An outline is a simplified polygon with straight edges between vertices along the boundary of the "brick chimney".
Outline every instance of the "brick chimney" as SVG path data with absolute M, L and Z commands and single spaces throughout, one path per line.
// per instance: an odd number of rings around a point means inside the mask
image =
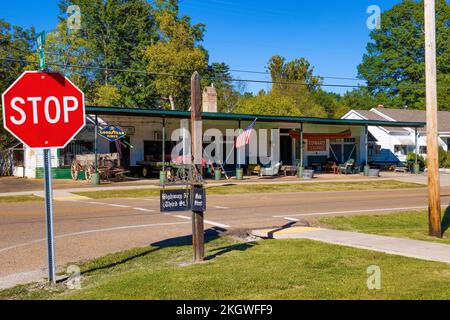
M 215 89 L 213 84 L 210 85 L 212 86 L 205 87 L 203 91 L 202 98 L 202 100 L 203 112 L 217 112 L 217 94 L 216 89 Z

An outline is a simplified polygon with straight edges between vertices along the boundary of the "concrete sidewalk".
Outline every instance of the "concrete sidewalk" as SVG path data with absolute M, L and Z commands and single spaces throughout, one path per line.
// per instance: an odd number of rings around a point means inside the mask
M 360 233 L 317 228 L 303 227 L 294 227 L 283 229 L 274 229 L 256 230 L 251 233 L 258 237 L 278 239 L 309 239 L 334 244 L 375 251 L 425 260 L 442 262 L 450 264 L 450 245 L 431 242 L 400 238 Z

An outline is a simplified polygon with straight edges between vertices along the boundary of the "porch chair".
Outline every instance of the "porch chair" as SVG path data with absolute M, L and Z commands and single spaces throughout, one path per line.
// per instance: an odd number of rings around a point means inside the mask
M 260 170 L 260 175 L 261 177 L 266 176 L 275 176 L 279 175 L 280 167 L 281 169 L 282 164 L 283 163 L 279 162 L 275 164 L 276 165 L 266 167 L 262 167 Z
M 247 170 L 247 175 L 250 175 L 254 174 L 259 175 L 261 170 L 261 166 L 259 165 L 248 165 Z
M 343 164 L 339 165 L 339 169 L 338 167 L 339 173 L 344 174 L 352 174 L 353 172 L 353 168 L 355 164 L 355 159 L 349 159 Z

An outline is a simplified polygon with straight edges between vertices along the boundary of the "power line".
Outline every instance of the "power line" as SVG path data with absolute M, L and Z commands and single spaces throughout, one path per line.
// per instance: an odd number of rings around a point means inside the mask
M 238 82 L 259 83 L 268 84 L 300 86 L 309 87 L 313 86 L 324 87 L 358 88 L 373 88 L 396 89 L 400 88 L 396 86 L 378 86 L 360 85 L 338 84 L 313 84 L 294 82 L 289 82 L 265 80 L 247 79 L 236 79 L 224 77 L 203 77 L 204 79 L 213 80 L 221 80 L 233 82 Z M 106 71 L 115 72 L 124 72 L 142 74 L 152 76 L 165 76 L 185 78 L 190 79 L 192 75 L 186 75 L 158 72 L 153 72 L 140 70 L 115 68 L 81 65 L 74 65 L 54 63 L 47 63 L 47 65 L 60 67 L 64 69 L 85 69 Z M 19 62 L 37 65 L 38 61 L 33 61 L 21 59 L 7 58 L 0 58 L 0 61 Z M 411 88 L 424 88 L 424 86 L 408 86 Z
M 239 73 L 259 74 L 270 75 L 270 72 L 264 71 L 257 71 L 247 70 L 235 69 L 231 69 L 228 71 Z M 362 81 L 362 79 L 346 77 L 328 76 L 323 76 L 319 75 L 316 77 L 319 77 L 325 79 L 345 80 L 351 80 L 358 81 Z

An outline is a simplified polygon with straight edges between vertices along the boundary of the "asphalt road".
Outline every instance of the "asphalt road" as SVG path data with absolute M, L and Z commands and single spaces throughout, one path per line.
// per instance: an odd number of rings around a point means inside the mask
M 135 247 L 147 246 L 153 243 L 172 238 L 189 235 L 191 231 L 190 212 L 184 212 L 167 215 L 159 213 L 159 198 L 144 198 L 112 199 L 66 201 L 55 202 L 56 259 L 60 272 L 63 265 Z M 380 213 L 405 209 L 425 208 L 427 204 L 427 189 L 409 189 L 407 190 L 393 190 L 293 193 L 247 194 L 208 196 L 205 217 L 205 228 L 238 229 L 251 229 L 282 226 L 294 221 L 320 216 Z M 0 214 L 0 288 L 16 283 L 32 280 L 44 275 L 47 262 L 46 249 L 44 203 L 25 202 L 23 203 L 2 203 Z M 446 207 L 450 202 L 450 187 L 443 187 L 442 192 L 442 202 Z

